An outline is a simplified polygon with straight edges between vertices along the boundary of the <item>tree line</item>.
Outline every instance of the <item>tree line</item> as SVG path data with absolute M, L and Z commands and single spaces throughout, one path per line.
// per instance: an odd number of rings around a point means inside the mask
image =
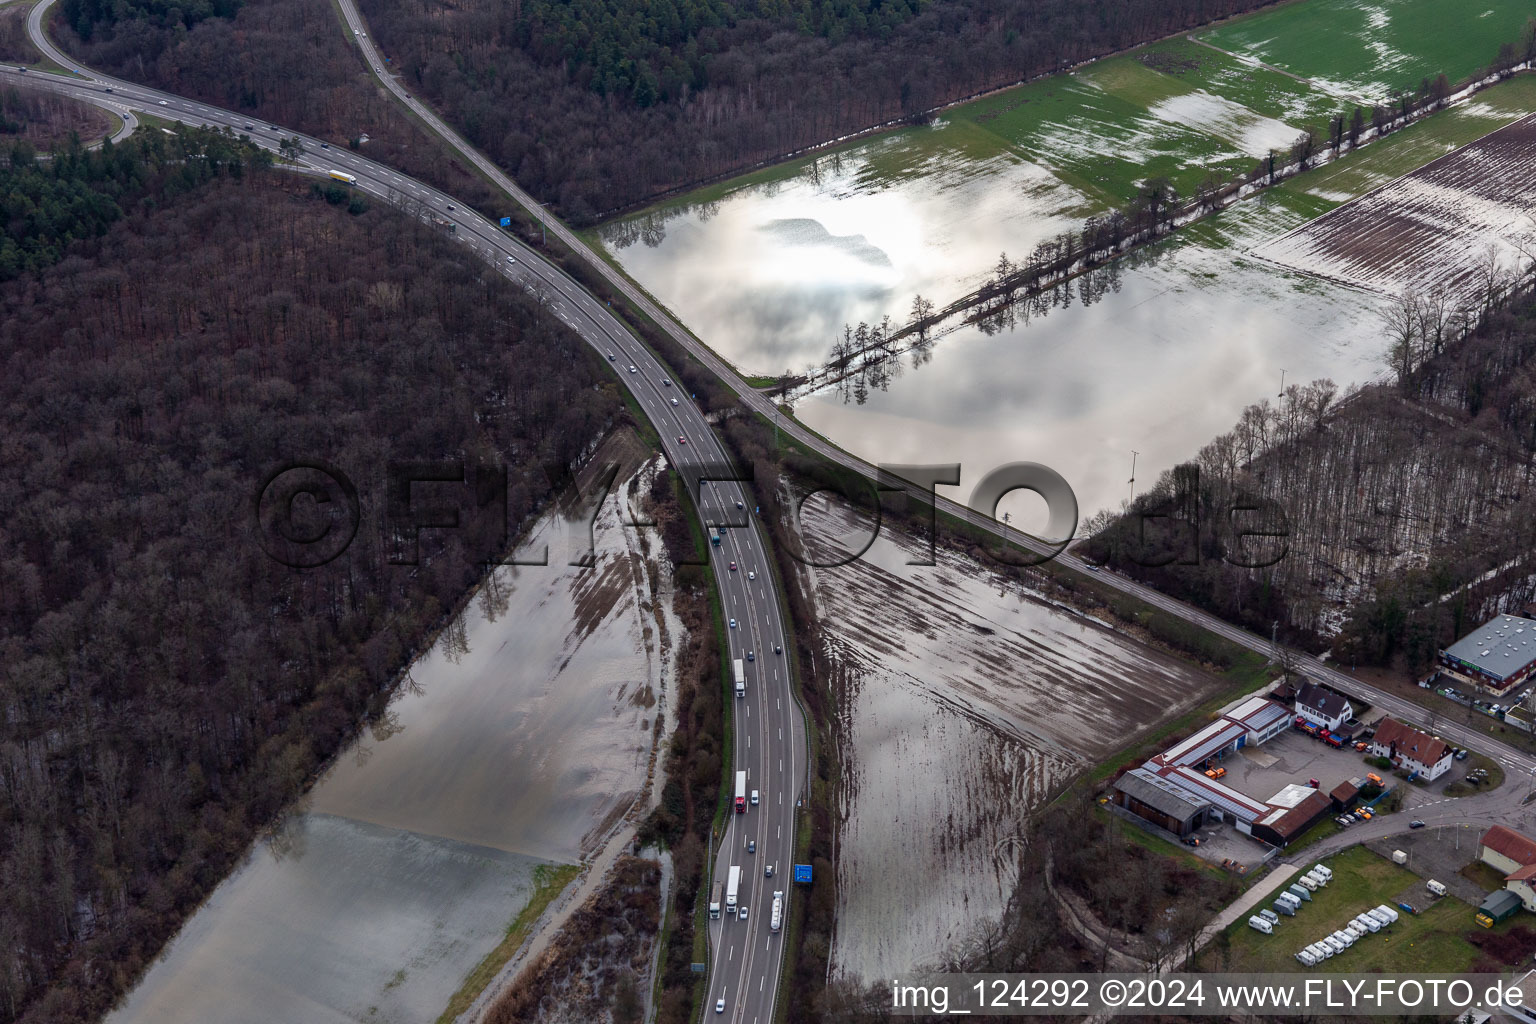
M 1247 408 L 1234 428 L 1202 448 L 1194 462 L 1169 473 L 1127 510 L 1102 513 L 1086 524 L 1085 554 L 1262 634 L 1276 627 L 1282 636 L 1317 651 L 1331 648 L 1335 662 L 1395 666 L 1418 673 L 1431 663 L 1438 649 L 1497 612 L 1515 610 L 1536 599 L 1533 473 L 1536 454 L 1536 304 L 1517 295 L 1491 307 L 1476 325 L 1448 330 L 1424 300 L 1399 299 L 1386 319 L 1411 311 L 1416 319 L 1410 344 L 1429 352 L 1396 379 L 1369 384 L 1343 396 L 1331 380 L 1287 387 L 1277 402 L 1263 401 Z
M 1127 251 L 1157 241 L 1184 223 L 1216 212 L 1232 202 L 1395 131 L 1443 108 L 1453 91 L 1446 74 L 1423 78 L 1416 90 L 1395 90 L 1387 103 L 1353 107 L 1330 116 L 1326 131 L 1303 130 L 1287 150 L 1272 150 L 1246 172 L 1227 177 L 1215 169 L 1208 170 L 1185 196 L 1169 175 L 1146 178 L 1123 206 L 1087 216 L 1080 226 L 1039 240 L 1022 261 L 1002 252 L 982 286 L 937 309 L 931 299 L 916 295 L 906 322 L 894 325 L 888 315 L 879 325 L 846 324 L 822 365 L 807 368 L 799 386 L 837 385 L 845 400 L 864 404 L 870 391 L 885 389 L 901 369 L 897 354 L 910 348 L 917 367 L 931 359 L 932 337 L 946 321 L 959 317 L 989 332 L 1015 324 L 1014 304 L 1026 299 L 1025 317 L 1046 312 L 1071 295 L 1059 287 L 1069 279 L 1111 264 Z M 1505 43 L 1483 74 L 1496 78 L 1536 58 L 1536 22 L 1534 18 L 1523 32 L 1520 44 Z M 1490 307 L 1492 294 L 1509 283 L 1512 269 L 1501 265 L 1496 249 L 1488 250 L 1478 268 L 1483 313 Z M 1442 335 L 1454 319 L 1467 326 L 1474 322 L 1478 311 L 1450 310 L 1446 295 L 1414 297 L 1415 303 L 1431 303 L 1443 313 Z M 1395 350 L 1404 366 L 1414 363 L 1421 349 L 1409 345 Z M 1091 287 L 1081 295 L 1086 305 L 1102 296 L 1104 290 Z M 1410 322 L 1422 314 L 1418 311 L 1405 314 Z M 1118 288 L 1116 279 L 1105 280 L 1105 285 Z M 1527 254 L 1536 259 L 1536 242 Z
M 856 131 L 907 118 L 972 94 L 1069 67 L 1075 63 L 1263 5 L 1263 0 L 956 0 L 925 4 L 870 0 L 754 4 L 671 0 L 661 8 L 587 4 L 502 4 L 473 0 L 445 10 L 397 0 L 379 0 L 363 5 L 376 35 L 408 81 L 526 188 L 578 223 Z
M 556 477 L 578 465 L 597 437 L 628 414 L 594 356 L 528 296 L 438 232 L 379 205 L 354 217 L 276 171 L 210 172 L 210 160 L 168 161 L 158 172 L 146 157 L 140 186 L 111 195 L 119 214 L 102 235 L 72 242 L 52 266 L 0 285 L 0 434 L 7 470 L 0 484 L 0 796 L 0 1021 L 94 1021 L 142 972 L 190 914 L 361 722 L 382 714 L 398 672 L 448 618 L 501 540 L 538 512 Z M 291 459 L 319 459 L 343 470 L 356 484 L 361 518 L 353 543 L 327 565 L 298 571 L 273 560 L 260 545 L 250 510 L 264 475 Z M 398 532 L 387 522 L 386 460 L 455 458 L 505 465 L 505 518 L 466 515 L 462 531 L 423 531 L 417 565 L 391 564 Z M 189 132 L 184 143 L 154 131 L 144 139 L 171 152 L 202 138 L 202 154 L 223 141 Z M 63 160 L 110 168 L 132 151 L 127 147 Z

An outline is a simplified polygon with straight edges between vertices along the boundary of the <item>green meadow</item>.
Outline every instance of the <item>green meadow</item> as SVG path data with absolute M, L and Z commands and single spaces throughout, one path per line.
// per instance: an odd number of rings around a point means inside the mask
M 1516 42 L 1534 11 L 1528 0 L 1374 0 L 1309 0 L 1279 6 L 1229 23 L 1199 36 L 1202 40 L 1320 82 L 1330 83 L 1375 100 L 1395 89 L 1415 89 L 1423 78 L 1445 73 L 1454 82 L 1461 82 L 1492 62 L 1503 42 Z

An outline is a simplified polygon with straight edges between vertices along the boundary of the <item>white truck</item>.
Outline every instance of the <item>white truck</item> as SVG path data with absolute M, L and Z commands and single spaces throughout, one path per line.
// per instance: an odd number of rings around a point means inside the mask
M 770 915 L 770 930 L 777 933 L 782 926 L 784 907 L 784 895 L 782 891 L 774 891 Z
M 746 692 L 744 676 L 744 660 L 739 658 L 733 660 L 733 666 L 735 693 L 736 697 L 744 697 Z
M 736 813 L 747 813 L 747 773 L 739 770 L 736 774 L 734 804 Z
M 734 865 L 729 868 L 726 890 L 725 907 L 730 910 L 734 910 L 738 904 L 739 889 L 742 872 L 739 866 Z
M 713 885 L 709 907 L 709 915 L 711 919 L 720 919 L 721 909 L 723 889 L 723 883 L 717 879 Z

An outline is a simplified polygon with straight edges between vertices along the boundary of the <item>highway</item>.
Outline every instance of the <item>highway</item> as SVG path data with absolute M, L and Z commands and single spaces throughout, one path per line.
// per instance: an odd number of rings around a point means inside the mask
M 744 867 L 748 921 L 711 921 L 710 1007 L 724 998 L 723 1021 L 765 1024 L 771 1019 L 784 950 L 782 936 L 770 933 L 767 909 L 773 890 L 794 893 L 784 876 L 793 860 L 795 802 L 802 794 L 807 744 L 785 657 L 772 651 L 786 636 L 766 550 L 746 492 L 729 481 L 702 485 L 700 507 L 704 521 L 727 523 L 724 539 L 710 554 L 727 615 L 738 623 L 726 636 L 730 659 L 756 655 L 746 666 L 747 695 L 735 701 L 733 770 L 747 770 L 750 788 L 761 791 L 761 803 L 744 814 L 729 814 L 712 872 L 720 880 L 732 864 Z M 672 463 L 688 479 L 727 463 L 724 450 L 690 397 L 667 383 L 667 371 L 597 298 L 512 237 L 450 196 L 347 149 L 324 148 L 322 142 L 256 119 L 91 72 L 56 49 L 40 29 L 52 0 L 43 0 L 28 16 L 31 39 L 54 61 L 79 73 L 78 80 L 0 65 L 0 80 L 49 89 L 115 109 L 135 109 L 191 124 L 230 127 L 275 152 L 279 138 L 297 137 L 305 149 L 296 169 L 321 175 L 333 169 L 354 175 L 360 191 L 455 225 L 456 238 L 496 264 L 503 274 L 540 295 L 549 310 L 606 357 L 656 426 Z M 745 407 L 774 418 L 774 405 L 556 219 L 546 219 L 538 204 L 389 76 L 351 0 L 338 0 L 363 58 L 387 88 L 567 245 L 736 392 Z M 1267 656 L 1272 643 L 1116 574 L 1099 570 L 1097 581 Z M 1297 657 L 1302 672 L 1391 713 L 1421 723 L 1427 716 L 1416 705 L 1370 686 L 1309 656 Z M 1527 775 L 1536 769 L 1536 758 L 1462 726 L 1441 722 L 1436 731 L 1449 741 L 1496 756 L 1510 772 Z M 787 418 L 780 428 L 802 446 L 874 480 L 890 477 Z M 946 496 L 933 497 L 939 509 L 1001 539 L 1003 524 Z M 1055 549 L 1010 529 L 1007 540 L 1041 556 Z M 1065 553 L 1056 559 L 1065 568 L 1093 573 L 1080 559 Z M 771 882 L 763 873 L 769 863 L 776 869 Z
M 733 771 L 744 770 L 761 801 L 743 814 L 729 813 L 712 870 L 722 880 L 733 863 L 744 868 L 742 901 L 748 919 L 710 920 L 713 954 L 709 985 L 711 1016 L 717 999 L 726 1000 L 719 1019 L 744 1024 L 769 1024 L 784 956 L 784 933 L 771 932 L 769 908 L 776 888 L 789 898 L 797 803 L 804 797 L 806 745 L 804 721 L 794 697 L 783 621 L 771 562 L 749 496 L 737 482 L 706 479 L 723 475 L 731 460 L 692 398 L 669 379 L 669 372 L 594 296 L 512 236 L 452 197 L 351 151 L 264 121 L 96 73 L 56 49 L 41 30 L 51 0 L 43 0 L 28 17 L 32 40 L 55 62 L 78 73 L 75 79 L 0 64 L 0 80 L 57 92 L 121 112 L 135 109 L 195 126 L 228 127 L 275 154 L 282 139 L 298 139 L 304 151 L 293 169 L 321 176 L 335 170 L 355 176 L 354 188 L 425 218 L 454 226 L 454 237 L 539 298 L 546 308 L 591 345 L 610 365 L 659 432 L 668 460 L 696 490 L 703 520 L 723 527 L 722 541 L 709 552 L 726 616 L 737 624 L 727 631 L 728 658 L 744 660 L 746 695 L 733 700 Z M 763 872 L 770 863 L 776 872 L 770 880 Z
M 616 291 L 620 292 L 736 392 L 744 405 L 767 418 L 776 418 L 773 401 L 747 383 L 728 365 L 557 219 L 546 219 L 547 229 L 574 252 L 582 256 Z M 544 217 L 539 204 L 414 97 L 392 76 L 379 69 L 387 67 L 367 34 L 367 28 L 353 0 L 339 0 L 348 24 L 361 46 L 365 61 L 383 83 L 467 159 L 471 160 L 514 200 L 535 216 Z M 1117 574 L 1100 572 L 1099 581 L 1221 636 L 1245 648 L 1268 656 L 1274 650 L 1271 642 Z M 1311 657 L 1298 655 L 1299 667 L 1311 677 L 1395 715 L 1424 723 L 1426 716 L 1420 707 L 1376 688 Z M 796 442 L 831 461 L 860 472 L 868 478 L 891 482 L 890 474 L 877 474 L 877 467 L 833 445 L 792 419 L 780 418 L 778 427 Z M 1528 773 L 1536 768 L 1536 758 L 1461 726 L 1441 722 L 1436 730 L 1453 743 L 1491 753 L 1512 770 Z M 990 516 L 943 495 L 935 495 L 914 486 L 907 489 L 917 498 L 935 501 L 940 510 L 1002 540 L 1004 526 Z M 1049 555 L 1055 548 L 1009 530 L 1006 539 L 1037 555 Z M 1091 571 L 1080 558 L 1064 553 L 1055 558 L 1062 566 L 1082 572 Z M 981 473 L 993 467 L 976 467 Z

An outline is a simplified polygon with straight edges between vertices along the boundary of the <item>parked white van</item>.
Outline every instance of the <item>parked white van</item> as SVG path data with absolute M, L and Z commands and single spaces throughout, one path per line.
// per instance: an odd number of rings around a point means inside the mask
M 1447 890 L 1443 883 L 1433 879 L 1429 879 L 1426 884 L 1426 889 L 1436 897 L 1442 897 L 1447 894 Z

